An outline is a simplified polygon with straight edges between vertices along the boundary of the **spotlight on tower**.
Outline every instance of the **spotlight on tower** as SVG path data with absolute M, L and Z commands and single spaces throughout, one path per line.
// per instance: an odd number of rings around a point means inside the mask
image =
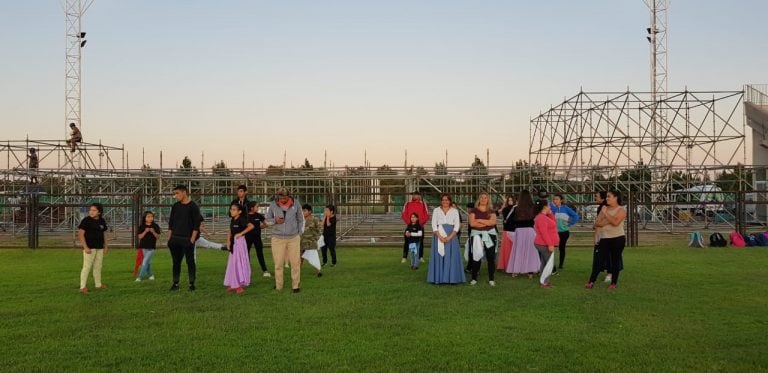
M 87 41 L 88 40 L 82 40 L 80 44 L 80 48 L 82 48 L 86 45 Z

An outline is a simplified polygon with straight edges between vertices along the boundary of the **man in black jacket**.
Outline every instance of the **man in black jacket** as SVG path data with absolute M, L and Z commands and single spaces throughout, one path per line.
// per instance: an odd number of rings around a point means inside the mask
M 203 220 L 199 207 L 191 200 L 187 187 L 183 185 L 179 185 L 174 188 L 174 198 L 178 201 L 172 206 L 169 218 L 169 239 L 168 244 L 173 260 L 173 284 L 170 291 L 179 291 L 179 285 L 182 259 L 186 258 L 188 270 L 189 284 L 189 290 L 194 292 L 195 288 L 196 267 L 194 251 L 195 243 L 199 234 L 200 225 Z
M 249 210 L 249 201 L 247 197 L 247 187 L 244 185 L 239 185 L 237 189 L 237 198 L 232 201 L 230 205 L 237 204 L 241 206 L 243 212 L 247 213 Z

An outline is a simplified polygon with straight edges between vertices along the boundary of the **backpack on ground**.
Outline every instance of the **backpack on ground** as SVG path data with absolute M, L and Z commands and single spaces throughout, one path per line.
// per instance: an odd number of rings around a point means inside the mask
M 747 247 L 753 247 L 758 246 L 756 238 L 757 237 L 753 234 L 745 234 L 744 237 L 745 242 Z
M 727 240 L 724 237 L 721 233 L 717 232 L 711 234 L 709 238 L 710 246 L 711 247 L 726 247 L 728 244 Z
M 704 248 L 704 245 L 702 236 L 700 232 L 696 231 L 697 232 L 691 232 L 690 235 L 690 239 L 688 245 L 688 247 L 700 248 Z
M 738 232 L 734 231 L 732 232 L 731 232 L 729 236 L 731 245 L 735 247 L 741 248 L 746 247 L 746 243 L 743 236 Z
M 761 247 L 768 246 L 768 235 L 767 237 L 765 233 L 756 233 L 755 235 L 756 241 L 758 246 L 763 246 Z

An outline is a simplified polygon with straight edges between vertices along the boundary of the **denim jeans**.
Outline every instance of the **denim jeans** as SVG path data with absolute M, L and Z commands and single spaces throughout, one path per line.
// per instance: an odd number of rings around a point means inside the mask
M 143 278 L 153 276 L 151 268 L 151 259 L 154 253 L 155 249 L 142 249 L 143 253 L 143 260 L 139 274 L 139 278 Z

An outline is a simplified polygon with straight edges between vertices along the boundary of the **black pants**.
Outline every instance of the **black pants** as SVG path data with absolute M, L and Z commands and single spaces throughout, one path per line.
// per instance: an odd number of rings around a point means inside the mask
M 623 267 L 623 252 L 625 244 L 625 236 L 619 236 L 621 237 L 609 238 L 605 238 L 601 239 L 595 250 L 595 254 L 593 258 L 593 267 L 589 282 L 595 282 L 599 273 L 604 269 L 606 263 L 608 263 L 608 271 L 612 276 L 611 283 L 615 285 L 618 281 L 619 274 Z
M 248 249 L 248 255 L 250 260 L 251 245 L 255 246 L 256 255 L 262 272 L 266 272 L 267 270 L 264 254 L 264 248 L 263 243 L 260 237 L 250 237 L 246 236 L 246 241 Z
M 484 252 L 488 267 L 488 271 L 489 281 L 494 281 L 495 277 L 496 265 L 496 250 L 497 236 L 490 235 L 491 239 L 494 245 L 490 248 L 484 247 Z M 469 261 L 469 265 L 471 272 L 472 280 L 477 280 L 481 267 L 481 261 L 474 261 L 472 254 L 472 237 L 469 237 L 470 243 Z
M 554 255 L 554 252 L 549 252 L 548 246 L 535 244 L 535 247 L 538 253 L 540 260 L 541 264 L 539 273 L 543 274 L 544 270 L 551 256 Z M 549 283 L 549 278 L 545 278 L 545 283 Z M 553 273 L 555 272 L 553 267 Z
M 327 264 L 328 258 L 327 260 L 327 255 L 328 251 L 330 251 L 332 263 L 334 266 L 337 262 L 336 249 L 336 235 L 323 235 L 324 240 L 325 244 L 321 249 L 322 252 L 323 264 Z
M 558 246 L 559 252 L 559 269 L 563 269 L 564 262 L 566 255 L 566 245 L 568 240 L 570 236 L 569 230 L 564 232 L 558 232 L 559 238 L 559 248 Z
M 178 237 L 174 236 L 167 242 L 172 256 L 173 266 L 172 265 L 173 281 L 176 285 L 180 282 L 181 264 L 182 260 L 186 259 L 188 270 L 189 283 L 194 285 L 196 277 L 196 266 L 194 249 L 195 245 L 186 237 Z

